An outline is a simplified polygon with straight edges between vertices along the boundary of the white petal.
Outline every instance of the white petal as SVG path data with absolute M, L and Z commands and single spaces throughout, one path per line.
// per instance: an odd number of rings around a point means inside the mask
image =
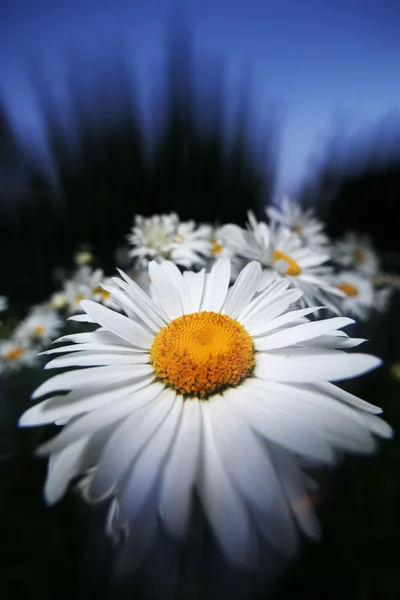
M 202 269 L 200 272 L 196 273 L 189 271 L 184 272 L 183 275 L 184 279 L 186 280 L 189 292 L 191 309 L 192 312 L 199 312 L 203 296 L 205 284 L 205 269 Z
M 275 499 L 276 476 L 266 451 L 252 430 L 248 427 L 247 423 L 240 418 L 239 414 L 229 402 L 221 396 L 217 396 L 209 401 L 209 410 L 210 420 L 215 439 L 219 449 L 222 460 L 231 478 L 235 483 L 236 487 L 241 490 L 242 494 L 250 500 L 252 504 L 258 504 L 262 509 L 270 505 Z
M 55 503 L 61 499 L 65 492 L 71 479 L 79 472 L 80 461 L 88 441 L 87 436 L 77 441 L 58 453 L 51 456 L 49 461 L 47 478 L 44 489 L 44 493 L 46 501 L 50 505 Z
M 162 328 L 168 322 L 168 318 L 162 307 L 156 305 L 155 303 L 145 291 L 125 274 L 118 269 L 121 276 L 125 281 L 118 278 L 113 278 L 113 282 L 123 289 L 130 298 L 132 302 L 132 306 L 138 316 L 150 327 L 155 330 Z
M 135 349 L 130 345 L 114 345 L 106 343 L 81 343 L 63 346 L 42 352 L 40 355 L 50 355 L 71 352 L 92 351 L 93 353 L 98 352 L 121 353 L 130 354 L 137 357 L 141 356 L 145 357 L 149 354 L 141 350 Z
M 186 400 L 183 405 L 182 417 L 170 457 L 164 471 L 163 480 L 160 497 L 160 512 L 167 528 L 173 535 L 180 537 L 184 534 L 188 523 L 193 487 L 197 472 L 201 437 L 200 407 L 198 400 Z
M 333 317 L 333 318 L 310 322 L 293 327 L 289 327 L 285 329 L 269 335 L 260 337 L 255 340 L 255 348 L 259 351 L 267 351 L 298 344 L 299 343 L 325 334 L 338 328 L 354 323 L 354 320 L 346 317 Z
M 168 275 L 173 283 L 174 286 L 179 295 L 182 308 L 182 314 L 187 314 L 191 312 L 191 308 L 190 297 L 186 281 L 183 277 L 179 269 L 176 265 L 169 261 L 164 261 L 161 266 Z
M 235 389 L 227 390 L 224 395 L 236 406 L 245 421 L 265 438 L 291 451 L 322 462 L 331 463 L 335 461 L 335 455 L 326 441 L 317 437 L 309 427 L 299 427 L 298 423 L 289 415 L 285 418 L 273 411 L 268 409 L 267 392 L 262 394 L 259 389 L 255 388 L 249 384 L 243 387 L 242 395 Z
M 157 393 L 157 385 L 159 394 L 163 388 L 157 384 L 147 385 L 140 386 L 129 386 L 122 388 L 116 392 L 112 391 L 102 397 L 103 404 L 99 404 L 98 407 L 84 415 L 77 413 L 78 418 L 76 418 L 54 438 L 41 445 L 37 451 L 39 455 L 45 455 L 51 452 L 56 452 L 83 436 L 90 434 L 94 434 L 103 428 L 113 425 L 123 417 L 129 416 L 148 404 L 153 400 Z
M 71 355 L 55 358 L 45 365 L 44 369 L 62 368 L 74 366 L 83 366 L 120 365 L 131 365 L 134 367 L 138 364 L 149 364 L 149 355 L 146 353 L 132 353 L 124 352 L 120 353 L 114 352 L 104 353 L 90 351 L 88 352 L 82 351 Z
M 291 311 L 273 319 L 268 319 L 258 320 L 257 323 L 250 326 L 246 325 L 246 319 L 242 321 L 244 326 L 250 334 L 254 336 L 263 334 L 283 326 L 309 314 L 322 307 L 307 307 L 307 308 Z
M 208 410 L 208 405 L 205 401 L 200 404 L 203 418 L 202 471 L 202 476 L 199 483 L 199 493 L 207 516 L 218 543 L 229 560 L 238 565 L 246 565 L 254 561 L 255 546 L 256 542 L 253 527 L 243 501 L 228 476 L 224 467 L 212 432 Z
M 369 403 L 346 391 L 333 384 L 328 382 L 324 383 L 319 383 L 313 385 L 318 390 L 338 400 L 355 407 L 360 409 L 371 413 L 376 414 L 382 413 L 382 409 Z
M 144 391 L 153 401 L 150 406 L 138 413 L 133 413 L 119 426 L 106 445 L 97 471 L 93 479 L 89 494 L 91 501 L 97 501 L 108 495 L 125 474 L 146 443 L 153 435 L 171 409 L 175 401 L 176 393 L 169 390 L 160 390 L 160 386 L 150 386 Z
M 183 309 L 180 296 L 171 279 L 167 272 L 159 264 L 154 261 L 149 263 L 149 272 L 155 295 L 157 299 L 157 303 L 162 306 L 169 318 L 172 320 L 183 315 Z
M 202 301 L 201 310 L 219 312 L 225 300 L 227 294 L 230 281 L 231 267 L 229 259 L 219 259 L 214 264 L 209 275 L 208 273 L 205 282 L 204 296 Z
M 67 320 L 71 321 L 89 323 L 96 323 L 97 325 L 97 321 L 87 314 L 77 314 L 79 315 L 74 315 L 69 317 Z
M 133 346 L 147 350 L 151 347 L 154 337 L 141 326 L 132 320 L 104 306 L 89 300 L 83 300 L 82 305 L 83 309 L 94 319 L 101 325 L 122 339 L 132 344 Z
M 162 421 L 160 426 L 155 432 L 151 440 L 144 448 L 138 459 L 131 469 L 124 482 L 120 494 L 120 507 L 122 518 L 126 517 L 132 519 L 138 517 L 152 490 L 156 485 L 160 478 L 160 473 L 168 457 L 177 429 L 182 412 L 183 406 L 182 398 L 175 397 L 172 405 Z
M 257 291 L 261 274 L 261 264 L 255 261 L 248 264 L 239 274 L 233 286 L 228 291 L 222 312 L 235 319 L 249 303 Z
M 335 381 L 355 377 L 378 367 L 382 361 L 373 355 L 354 353 L 349 354 L 339 352 L 328 352 L 307 356 L 290 355 L 256 354 L 256 375 L 262 379 L 273 381 L 290 382 L 318 382 Z
M 141 378 L 137 381 L 133 383 L 126 382 L 121 386 L 104 389 L 97 389 L 91 390 L 85 389 L 71 392 L 64 396 L 53 397 L 37 404 L 28 410 L 20 417 L 19 426 L 34 426 L 52 423 L 57 423 L 63 419 L 69 420 L 71 417 L 95 410 L 102 406 L 127 395 L 134 391 L 147 386 L 152 382 L 153 377 L 148 378 Z
M 124 381 L 134 380 L 153 373 L 153 368 L 149 365 L 136 365 L 134 369 L 124 365 L 125 366 L 97 367 L 75 370 L 60 374 L 50 378 L 38 387 L 31 396 L 32 399 L 36 399 L 46 394 L 62 391 L 66 391 L 76 387 L 101 389 L 103 385 L 109 386 Z

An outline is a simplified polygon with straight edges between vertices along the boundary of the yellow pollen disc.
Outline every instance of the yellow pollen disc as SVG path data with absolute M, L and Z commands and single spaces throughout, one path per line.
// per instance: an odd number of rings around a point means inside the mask
M 81 302 L 81 301 L 86 299 L 86 295 L 82 294 L 79 294 L 75 296 L 75 302 L 77 303 Z
M 109 291 L 105 290 L 99 286 L 93 289 L 93 294 L 99 295 L 105 300 L 109 299 L 111 295 Z
M 5 353 L 4 357 L 6 360 L 10 360 L 10 361 L 19 359 L 25 353 L 24 349 L 17 347 L 16 347 Z
M 297 264 L 298 263 L 289 257 L 289 256 L 278 250 L 274 250 L 273 254 L 273 258 L 274 262 L 279 260 L 283 260 L 289 264 L 284 274 L 287 275 L 298 276 L 301 272 L 300 266 Z
M 42 336 L 45 331 L 45 327 L 43 325 L 39 325 L 34 328 L 33 333 L 36 336 Z
M 183 242 L 185 238 L 184 237 L 182 234 L 177 234 L 174 239 L 174 243 L 178 243 L 178 244 Z
M 364 263 L 366 259 L 365 254 L 362 250 L 355 250 L 354 253 L 354 258 L 357 264 L 362 264 Z
M 303 229 L 300 225 L 296 225 L 294 228 L 294 231 L 299 234 L 297 235 L 303 236 Z
M 237 386 L 242 380 L 251 375 L 255 365 L 253 342 L 251 337 L 239 322 L 225 315 L 205 311 L 182 316 L 174 320 L 156 335 L 150 350 L 151 360 L 157 379 L 186 397 L 195 397 L 205 399 L 230 387 Z
M 359 293 L 358 289 L 354 286 L 350 284 L 344 283 L 342 283 L 338 285 L 338 289 L 345 293 L 346 295 L 351 297 L 353 296 L 357 296 Z
M 212 254 L 217 255 L 221 253 L 223 249 L 223 245 L 216 240 L 216 239 L 212 239 L 214 240 L 211 240 L 211 252 Z

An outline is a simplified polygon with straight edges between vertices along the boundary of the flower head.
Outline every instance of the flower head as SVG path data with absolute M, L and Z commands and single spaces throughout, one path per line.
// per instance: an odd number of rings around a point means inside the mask
M 15 339 L 23 343 L 30 344 L 46 345 L 55 339 L 60 330 L 65 323 L 54 309 L 46 305 L 40 305 L 33 308 L 25 319 L 19 324 L 14 333 Z
M 206 225 L 197 226 L 194 221 L 181 222 L 175 213 L 170 214 L 154 215 L 148 218 L 137 215 L 133 229 L 128 239 L 133 248 L 130 253 L 132 258 L 137 258 L 139 268 L 147 268 L 148 262 L 153 259 L 159 262 L 169 260 L 182 267 L 191 268 L 197 265 L 202 266 L 208 253 L 208 242 L 211 228 Z
M 297 203 L 292 201 L 287 197 L 283 197 L 280 208 L 274 207 L 267 207 L 266 212 L 271 221 L 272 225 L 278 224 L 298 234 L 303 242 L 305 244 L 315 249 L 323 248 L 328 245 L 329 240 L 324 231 L 324 224 L 316 217 L 312 208 L 304 209 Z
M 197 490 L 218 543 L 231 561 L 242 564 L 255 557 L 258 540 L 257 530 L 282 552 L 293 553 L 297 541 L 292 514 L 306 533 L 316 537 L 319 529 L 311 511 L 299 510 L 300 501 L 307 493 L 308 480 L 300 469 L 301 456 L 317 463 L 333 463 L 341 451 L 368 453 L 376 448 L 375 436 L 390 436 L 390 428 L 375 415 L 382 411 L 331 383 L 364 373 L 381 363 L 376 357 L 360 353 L 345 354 L 344 349 L 359 344 L 340 330 L 353 321 L 343 316 L 310 323 L 306 316 L 316 309 L 289 309 L 303 293 L 289 288 L 288 280 L 274 281 L 259 295 L 261 268 L 259 262 L 248 263 L 230 288 L 230 260 L 220 259 L 209 272 L 182 272 L 170 261 L 149 263 L 153 294 L 151 298 L 121 271 L 111 292 L 125 316 L 89 300 L 81 302 L 88 322 L 101 326 L 94 332 L 66 336 L 59 340 L 70 344 L 47 351 L 56 356 L 45 368 L 73 368 L 48 380 L 34 392 L 33 399 L 50 396 L 23 414 L 19 425 L 28 426 L 59 422 L 67 424 L 60 434 L 40 447 L 39 453 L 51 456 L 44 494 L 50 504 L 60 499 L 74 478 L 81 475 L 80 488 L 89 502 L 111 499 L 106 529 L 113 535 L 124 532 L 137 557 L 147 549 L 155 535 L 159 517 L 171 534 L 181 537 L 188 527 L 193 489 Z
M 355 270 L 367 277 L 372 277 L 378 274 L 379 262 L 376 254 L 372 246 L 370 238 L 365 235 L 361 235 L 353 232 L 349 232 L 333 246 L 333 258 L 338 264 L 349 269 Z
M 250 260 L 257 260 L 265 267 L 262 287 L 270 281 L 276 281 L 280 279 L 287 279 L 291 286 L 302 290 L 303 294 L 300 301 L 303 306 L 312 306 L 319 303 L 323 304 L 333 312 L 338 313 L 337 298 L 343 296 L 342 292 L 330 284 L 329 277 L 332 273 L 332 268 L 326 264 L 330 258 L 328 251 L 314 250 L 303 244 L 297 234 L 282 226 L 270 227 L 266 222 L 258 222 L 250 211 L 248 229 L 244 230 L 235 225 L 227 225 L 223 227 L 224 234 L 229 241 L 230 247 L 240 255 Z
M 38 363 L 37 350 L 26 343 L 23 343 L 13 338 L 12 340 L 0 341 L 0 374 L 6 374 L 17 370 L 25 366 L 34 366 Z
M 366 320 L 375 306 L 375 296 L 374 289 L 370 280 L 362 276 L 358 272 L 352 271 L 344 271 L 333 277 L 333 282 L 342 293 L 343 291 L 344 297 L 341 301 L 341 309 L 343 313 L 352 316 L 361 320 Z

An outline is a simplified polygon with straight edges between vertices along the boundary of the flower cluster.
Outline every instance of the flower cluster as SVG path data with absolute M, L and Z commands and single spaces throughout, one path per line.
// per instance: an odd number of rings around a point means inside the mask
M 50 457 L 44 496 L 50 505 L 60 500 L 72 484 L 89 503 L 108 502 L 107 533 L 123 543 L 121 552 L 129 565 L 143 556 L 156 536 L 160 522 L 176 538 L 184 537 L 190 523 L 193 493 L 197 494 L 219 545 L 230 561 L 244 566 L 255 562 L 262 538 L 286 556 L 295 552 L 299 529 L 316 540 L 320 530 L 308 498 L 315 484 L 303 469 L 333 463 L 345 452 L 369 454 L 377 448 L 377 438 L 390 438 L 392 428 L 377 416 L 381 410 L 337 386 L 337 382 L 366 373 L 380 365 L 380 358 L 353 350 L 365 340 L 351 337 L 342 329 L 354 323 L 351 314 L 366 319 L 373 309 L 383 309 L 390 288 L 385 282 L 376 290 L 379 262 L 369 242 L 352 234 L 332 245 L 317 216 L 285 199 L 280 210 L 270 207 L 263 222 L 249 212 L 246 228 L 231 223 L 216 226 L 180 221 L 176 214 L 135 217 L 128 253 L 121 248 L 117 254 L 127 266 L 111 279 L 88 265 L 87 256 L 80 256 L 76 271 L 51 298 L 47 307 L 37 307 L 17 329 L 13 337 L 22 343 L 40 336 L 43 344 L 52 341 L 60 326 L 60 313 L 79 323 L 90 323 L 90 329 L 61 336 L 45 354 L 51 357 L 45 369 L 65 369 L 40 385 L 31 396 L 38 401 L 21 416 L 20 427 L 54 424 L 64 427 L 57 436 L 38 447 L 38 454 Z M 17 355 L 17 348 L 6 347 L 4 353 Z

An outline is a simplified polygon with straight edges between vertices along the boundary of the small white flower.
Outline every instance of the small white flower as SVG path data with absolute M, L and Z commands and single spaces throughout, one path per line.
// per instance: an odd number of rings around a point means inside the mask
M 369 454 L 377 448 L 376 436 L 391 437 L 391 428 L 376 415 L 380 410 L 331 383 L 367 372 L 381 363 L 376 357 L 360 353 L 345 353 L 345 349 L 359 344 L 340 330 L 354 321 L 344 316 L 312 322 L 306 318 L 315 308 L 288 310 L 303 292 L 289 288 L 289 280 L 277 281 L 259 295 L 261 268 L 259 262 L 248 263 L 230 289 L 230 262 L 226 258 L 215 262 L 210 272 L 182 272 L 170 261 L 148 265 L 154 298 L 148 296 L 123 272 L 111 292 L 127 317 L 91 301 L 83 301 L 84 319 L 101 327 L 93 332 L 66 336 L 59 340 L 70 344 L 46 352 L 56 356 L 45 368 L 73 368 L 46 381 L 33 393 L 33 399 L 51 396 L 23 414 L 20 426 L 67 423 L 59 435 L 40 447 L 39 454 L 50 456 L 45 495 L 50 504 L 62 498 L 70 482 L 81 475 L 80 490 L 91 503 L 111 498 L 106 531 L 116 537 L 120 532 L 129 537 L 123 551 L 129 563 L 131 550 L 137 560 L 146 551 L 157 533 L 159 519 L 170 533 L 179 538 L 185 535 L 190 517 L 193 493 L 196 489 L 218 544 L 232 562 L 243 565 L 256 560 L 260 534 L 282 553 L 291 554 L 295 551 L 297 536 L 295 521 L 308 536 L 318 538 L 319 528 L 312 511 L 302 509 L 311 482 L 301 468 L 306 460 L 316 465 L 335 462 L 342 451 Z
M 14 333 L 15 340 L 28 345 L 31 343 L 45 345 L 54 340 L 57 336 L 65 321 L 57 314 L 54 309 L 46 305 L 40 305 L 31 309 L 28 315 L 17 327 Z
M 352 316 L 361 320 L 366 320 L 375 306 L 375 296 L 373 286 L 369 279 L 362 276 L 357 272 L 353 271 L 344 271 L 334 277 L 332 283 L 346 295 L 341 301 L 341 309 L 344 314 Z
M 231 275 L 232 281 L 235 281 L 240 272 L 245 265 L 245 260 L 236 254 L 235 250 L 231 247 L 229 239 L 225 233 L 224 227 L 219 226 L 213 229 L 209 239 L 208 254 L 211 260 L 214 261 L 224 257 L 231 261 Z
M 36 349 L 13 339 L 5 341 L 0 341 L 0 374 L 6 374 L 17 370 L 25 366 L 34 366 L 38 363 L 37 351 Z
M 211 228 L 207 225 L 197 226 L 194 221 L 180 222 L 178 216 L 174 213 L 169 214 L 157 215 L 147 218 L 140 216 L 135 216 L 135 224 L 131 233 L 128 237 L 128 241 L 134 246 L 130 253 L 131 257 L 137 259 L 137 266 L 139 270 L 147 267 L 149 261 L 154 259 L 159 262 L 169 260 L 184 268 L 191 268 L 204 265 L 209 248 L 209 241 Z
M 128 235 L 128 242 L 134 247 L 130 252 L 131 257 L 137 259 L 140 267 L 147 267 L 148 261 L 154 259 L 160 261 L 169 257 L 179 221 L 178 216 L 174 213 L 155 215 L 147 218 L 140 215 L 135 215 L 134 225 L 131 234 Z
M 379 263 L 377 256 L 372 246 L 369 236 L 358 234 L 353 232 L 349 232 L 340 240 L 333 245 L 333 259 L 340 265 L 352 270 L 356 270 L 366 277 L 373 277 L 378 273 Z
M 324 230 L 324 224 L 316 217 L 313 208 L 304 209 L 297 203 L 292 201 L 287 197 L 283 197 L 280 208 L 274 207 L 267 207 L 266 212 L 273 225 L 279 224 L 298 234 L 305 244 L 315 249 L 322 248 L 328 245 L 329 239 Z
M 321 303 L 333 312 L 338 314 L 337 298 L 344 295 L 336 287 L 331 285 L 329 278 L 332 274 L 332 268 L 326 264 L 330 258 L 329 253 L 315 250 L 303 244 L 297 234 L 282 226 L 270 227 L 266 222 L 258 222 L 254 215 L 249 212 L 249 230 L 244 230 L 235 225 L 227 225 L 223 227 L 224 233 L 232 249 L 242 256 L 250 260 L 259 260 L 265 269 L 261 287 L 266 287 L 269 283 L 283 278 L 288 280 L 291 286 L 303 290 L 303 295 L 300 301 L 302 306 L 311 306 Z
M 9 304 L 6 296 L 0 296 L 0 312 L 3 312 L 8 309 Z
M 69 301 L 65 293 L 63 292 L 56 292 L 51 296 L 50 300 L 50 304 L 53 309 L 58 310 L 62 310 L 68 307 Z

